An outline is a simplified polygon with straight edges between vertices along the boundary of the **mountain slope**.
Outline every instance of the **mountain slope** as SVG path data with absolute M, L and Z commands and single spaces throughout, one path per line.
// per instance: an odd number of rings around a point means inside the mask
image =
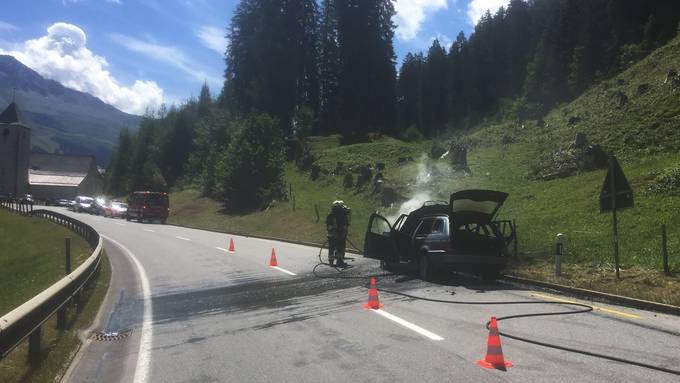
M 11 56 L 0 55 L 0 109 L 11 102 L 13 92 L 16 88 L 16 102 L 22 113 L 23 120 L 32 130 L 32 150 L 73 154 L 92 154 L 96 156 L 98 165 L 107 166 L 121 129 L 127 127 L 136 130 L 140 121 L 140 117 L 125 113 L 91 95 L 68 88 L 53 80 L 46 79 Z
M 310 171 L 301 171 L 292 162 L 286 165 L 285 182 L 294 198 L 273 203 L 268 209 L 247 214 L 225 215 L 222 203 L 201 196 L 199 190 L 189 189 L 172 191 L 170 222 L 245 234 L 257 234 L 319 242 L 325 241 L 324 215 L 333 199 L 344 199 L 353 210 L 348 240 L 362 248 L 369 215 L 376 211 L 390 218 L 408 212 L 426 200 L 448 200 L 450 192 L 467 189 L 493 189 L 508 192 L 509 196 L 498 218 L 515 220 L 518 228 L 518 253 L 509 272 L 520 276 L 671 304 L 679 305 L 680 228 L 680 129 L 680 77 L 674 76 L 666 82 L 670 70 L 680 71 L 680 36 L 614 77 L 593 86 L 579 97 L 550 111 L 543 122 L 509 119 L 484 123 L 469 131 L 459 132 L 452 139 L 469 145 L 467 156 L 468 169 L 451 166 L 448 159 L 427 157 L 430 147 L 447 142 L 445 137 L 419 143 L 408 143 L 377 136 L 372 142 L 341 146 L 339 137 L 311 137 L 306 140 L 318 170 L 318 179 L 313 182 Z M 635 207 L 619 212 L 621 280 L 615 279 L 613 268 L 611 214 L 600 214 L 599 195 L 607 170 L 580 171 L 568 177 L 545 180 L 528 177 L 537 158 L 573 143 L 576 132 L 586 133 L 590 142 L 615 152 L 634 191 Z M 339 162 L 357 179 L 359 165 L 384 164 L 382 194 L 373 187 L 345 187 L 342 172 L 333 171 Z M 554 238 L 558 232 L 568 237 L 560 277 L 553 276 Z M 663 275 L 661 252 L 661 224 L 668 228 L 667 241 L 671 276 Z M 397 201 L 393 208 L 383 208 L 391 201 Z

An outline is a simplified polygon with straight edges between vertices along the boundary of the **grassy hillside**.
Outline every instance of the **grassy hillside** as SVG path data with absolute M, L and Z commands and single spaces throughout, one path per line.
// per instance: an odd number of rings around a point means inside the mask
M 85 240 L 63 227 L 40 218 L 33 218 L 25 217 L 0 209 L 0 266 L 0 317 L 34 296 L 64 276 L 65 268 L 64 237 L 71 237 L 71 256 L 72 270 L 91 255 L 92 250 Z
M 519 275 L 551 280 L 552 242 L 557 232 L 568 236 L 565 276 L 557 282 L 676 304 L 680 304 L 679 278 L 661 276 L 660 225 L 664 222 L 668 227 L 671 268 L 680 272 L 680 155 L 677 150 L 680 146 L 680 92 L 664 82 L 669 69 L 680 70 L 680 40 L 676 39 L 614 78 L 595 85 L 573 102 L 557 107 L 546 116 L 543 124 L 536 121 L 486 123 L 457 137 L 471 144 L 468 154 L 469 172 L 453 169 L 447 159 L 431 159 L 427 156 L 434 142 L 408 143 L 388 138 L 376 138 L 368 143 L 340 146 L 337 137 L 310 138 L 309 146 L 321 170 L 319 180 L 310 181 L 310 171 L 300 172 L 292 163 L 286 166 L 286 180 L 291 184 L 295 197 L 295 211 L 292 201 L 279 202 L 266 211 L 242 216 L 229 216 L 220 213 L 220 203 L 198 198 L 196 191 L 186 190 L 172 194 L 173 212 L 171 221 L 245 233 L 254 233 L 317 241 L 324 239 L 323 220 L 331 201 L 340 197 L 352 206 L 354 219 L 349 238 L 361 248 L 368 217 L 376 209 L 387 216 L 396 216 L 401 208 L 407 211 L 427 199 L 447 199 L 451 192 L 468 188 L 491 188 L 511 193 L 499 217 L 517 219 L 521 254 L 511 271 Z M 612 270 L 611 215 L 599 213 L 599 193 L 605 174 L 604 170 L 587 171 L 570 177 L 548 181 L 529 179 L 537 158 L 569 145 L 577 132 L 585 133 L 589 141 L 616 153 L 635 192 L 635 207 L 621 212 L 619 221 L 622 281 L 615 282 Z M 384 162 L 384 185 L 398 200 L 393 208 L 382 208 L 382 194 L 369 186 L 361 190 L 343 187 L 343 176 L 332 174 L 338 162 L 353 169 L 354 181 L 358 173 L 357 166 Z M 316 223 L 315 204 L 320 208 L 321 222 Z M 412 206 L 400 206 L 409 198 Z M 446 143 L 446 138 L 438 138 L 437 143 Z M 399 159 L 410 158 L 414 160 L 400 163 Z M 628 101 L 622 102 L 622 93 Z

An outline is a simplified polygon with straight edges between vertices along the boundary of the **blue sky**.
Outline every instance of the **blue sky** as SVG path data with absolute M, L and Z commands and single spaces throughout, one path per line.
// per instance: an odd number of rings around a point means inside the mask
M 45 77 L 54 79 L 65 85 L 94 95 L 126 112 L 142 114 L 147 107 L 156 107 L 161 103 L 177 103 L 189 97 L 197 95 L 203 81 L 207 81 L 214 95 L 220 92 L 224 67 L 223 52 L 227 42 L 224 36 L 238 0 L 11 0 L 10 11 L 0 15 L 0 53 L 12 55 Z M 397 10 L 395 48 L 400 63 L 407 52 L 426 50 L 435 36 L 448 45 L 461 29 L 468 35 L 473 29 L 474 23 L 486 9 L 495 10 L 509 0 L 399 0 L 394 4 Z

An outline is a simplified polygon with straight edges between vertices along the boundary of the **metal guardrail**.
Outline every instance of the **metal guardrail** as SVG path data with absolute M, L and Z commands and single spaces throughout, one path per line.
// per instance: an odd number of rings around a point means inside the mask
M 45 210 L 32 210 L 32 215 L 44 218 L 64 226 L 86 239 L 94 250 L 91 256 L 69 274 L 25 303 L 0 318 L 0 359 L 2 359 L 27 338 L 29 339 L 29 360 L 37 360 L 40 352 L 40 327 L 56 313 L 65 318 L 65 311 L 68 303 L 73 299 L 80 310 L 80 296 L 84 287 L 92 281 L 100 266 L 103 249 L 102 239 L 99 235 L 91 226 L 72 218 L 56 212 Z M 58 320 L 60 329 L 65 328 L 65 320 Z
M 30 215 L 33 210 L 33 202 L 29 202 L 21 199 L 4 197 L 0 197 L 0 207 L 3 207 L 7 209 L 23 215 Z

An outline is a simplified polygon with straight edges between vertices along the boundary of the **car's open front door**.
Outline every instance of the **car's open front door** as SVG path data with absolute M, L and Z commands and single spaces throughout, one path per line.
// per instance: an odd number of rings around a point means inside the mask
M 364 252 L 364 257 L 392 262 L 399 259 L 396 251 L 396 247 L 394 242 L 393 229 L 389 222 L 383 217 L 375 213 L 371 215 L 365 237 Z

